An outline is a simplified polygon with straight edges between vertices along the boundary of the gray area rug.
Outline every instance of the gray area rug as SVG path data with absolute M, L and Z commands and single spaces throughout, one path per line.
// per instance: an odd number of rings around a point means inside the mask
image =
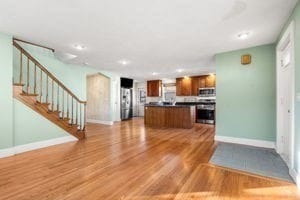
M 226 143 L 219 143 L 216 150 L 211 158 L 210 163 L 221 166 L 231 168 L 256 174 L 269 177 L 276 178 L 288 181 L 293 183 L 293 181 L 289 174 L 289 170 L 287 166 L 280 156 L 275 150 L 271 149 L 261 148 L 243 145 L 234 144 Z

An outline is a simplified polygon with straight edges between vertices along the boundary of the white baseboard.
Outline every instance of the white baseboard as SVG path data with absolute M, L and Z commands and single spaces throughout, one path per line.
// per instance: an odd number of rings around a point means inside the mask
M 114 122 L 112 121 L 107 121 L 97 120 L 91 119 L 87 119 L 87 122 L 92 123 L 102 124 L 107 125 L 113 125 Z
M 0 150 L 0 158 L 8 157 L 17 154 L 25 152 L 34 150 L 51 146 L 69 142 L 77 141 L 78 139 L 72 136 L 64 136 L 66 137 L 62 137 L 48 140 L 31 143 L 23 145 L 21 145 L 10 148 Z
M 241 138 L 230 137 L 224 136 L 220 136 L 216 135 L 215 138 L 216 141 L 231 143 L 246 145 L 253 146 L 257 147 L 270 148 L 274 149 L 275 147 L 275 142 L 260 140 L 249 139 Z
M 14 150 L 14 148 L 7 148 L 5 149 L 1 149 L 0 152 L 0 158 L 8 157 L 11 156 L 15 155 Z
M 38 149 L 47 147 L 64 143 L 69 142 L 77 141 L 78 139 L 72 136 L 64 136 L 66 137 L 62 137 L 48 140 L 31 143 L 23 145 L 16 146 L 14 147 L 15 153 L 16 154 L 17 154 L 29 151 Z
M 291 177 L 292 177 L 296 184 L 299 189 L 300 189 L 300 174 L 297 173 L 295 169 L 289 169 L 289 173 Z
M 121 118 L 118 118 L 113 121 L 118 122 L 122 121 Z

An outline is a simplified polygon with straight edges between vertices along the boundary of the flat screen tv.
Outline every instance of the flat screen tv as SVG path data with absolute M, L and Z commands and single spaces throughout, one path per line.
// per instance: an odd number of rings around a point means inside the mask
M 124 88 L 132 88 L 133 86 L 133 79 L 123 78 L 121 78 L 121 87 Z

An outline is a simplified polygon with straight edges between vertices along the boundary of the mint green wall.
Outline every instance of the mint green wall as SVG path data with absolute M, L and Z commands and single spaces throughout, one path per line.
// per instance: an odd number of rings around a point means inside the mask
M 296 94 L 300 94 L 300 1 L 299 1 L 293 12 L 282 31 L 281 36 L 285 31 L 286 29 L 293 20 L 295 24 L 295 82 L 295 88 L 295 92 Z M 295 159 L 295 169 L 299 174 L 300 172 L 300 102 L 296 100 L 295 107 Z
M 22 103 L 15 99 L 13 102 L 14 106 L 14 139 L 15 137 L 14 144 L 16 146 L 36 142 L 46 140 L 67 136 L 70 135 L 62 129 L 51 122 Z
M 1 116 L 0 125 L 1 129 L 0 134 L 0 149 L 8 148 L 13 146 L 13 110 L 12 95 L 13 97 L 12 88 L 12 73 L 13 69 L 12 60 L 13 51 L 12 46 L 12 37 L 7 35 L 1 34 L 0 32 L 0 71 L 1 69 L 0 78 L 0 87 L 1 85 L 0 94 L 0 106 Z
M 218 54 L 216 56 L 216 65 L 217 83 L 216 88 L 217 94 L 216 123 L 216 135 L 259 140 L 275 141 L 276 137 L 276 79 L 275 81 L 276 71 L 275 45 L 265 45 L 246 49 Z M 241 65 L 241 56 L 245 54 L 251 54 L 252 58 L 252 63 L 249 65 Z

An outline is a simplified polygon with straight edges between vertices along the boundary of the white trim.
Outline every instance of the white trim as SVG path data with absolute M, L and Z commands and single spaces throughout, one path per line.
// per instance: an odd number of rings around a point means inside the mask
M 4 149 L 0 149 L 0 158 L 8 157 L 11 156 L 15 155 L 14 150 L 13 148 L 8 148 Z
M 294 166 L 294 159 L 295 151 L 294 153 L 295 141 L 295 107 L 295 39 L 294 32 L 295 28 L 294 21 L 292 21 L 289 25 L 282 37 L 280 39 L 276 47 L 276 94 L 277 92 L 276 101 L 276 138 L 277 136 L 276 143 L 276 150 L 279 155 L 283 152 L 282 140 L 282 136 L 280 130 L 279 122 L 281 113 L 279 107 L 280 109 L 280 97 L 279 90 L 278 92 L 280 82 L 279 75 L 281 64 L 281 59 L 280 61 L 282 48 L 286 46 L 288 40 L 290 42 L 291 48 L 291 68 L 293 76 L 291 78 L 291 82 L 294 84 L 291 84 L 292 89 L 291 116 L 291 145 L 290 149 L 291 153 L 290 157 L 291 157 L 290 163 L 286 163 L 289 167 L 290 169 L 295 167 Z
M 114 122 L 118 122 L 122 121 L 121 118 L 118 118 L 114 120 Z
M 268 141 L 262 140 L 247 139 L 243 138 L 230 137 L 224 136 L 220 136 L 216 135 L 215 138 L 216 141 L 231 143 L 246 145 L 253 146 L 257 147 L 270 148 L 274 149 L 275 147 L 275 142 Z
M 63 137 L 47 140 L 31 143 L 23 145 L 21 145 L 5 149 L 0 150 L 0 158 L 8 157 L 11 156 L 25 152 L 39 149 L 51 146 L 69 142 L 77 141 L 78 139 L 73 136 L 67 136 Z
M 16 146 L 14 147 L 15 153 L 16 154 L 17 154 L 29 151 L 38 149 L 47 147 L 64 143 L 69 142 L 77 141 L 78 139 L 73 136 L 64 136 L 66 137 L 62 137 L 48 140 L 31 143 L 23 145 Z
M 97 120 L 91 119 L 87 119 L 87 122 L 90 123 L 94 123 L 108 125 L 112 125 L 115 123 L 112 121 L 107 121 Z
M 289 172 L 290 176 L 292 177 L 296 184 L 299 189 L 300 189 L 300 174 L 297 173 L 295 169 L 290 169 Z

